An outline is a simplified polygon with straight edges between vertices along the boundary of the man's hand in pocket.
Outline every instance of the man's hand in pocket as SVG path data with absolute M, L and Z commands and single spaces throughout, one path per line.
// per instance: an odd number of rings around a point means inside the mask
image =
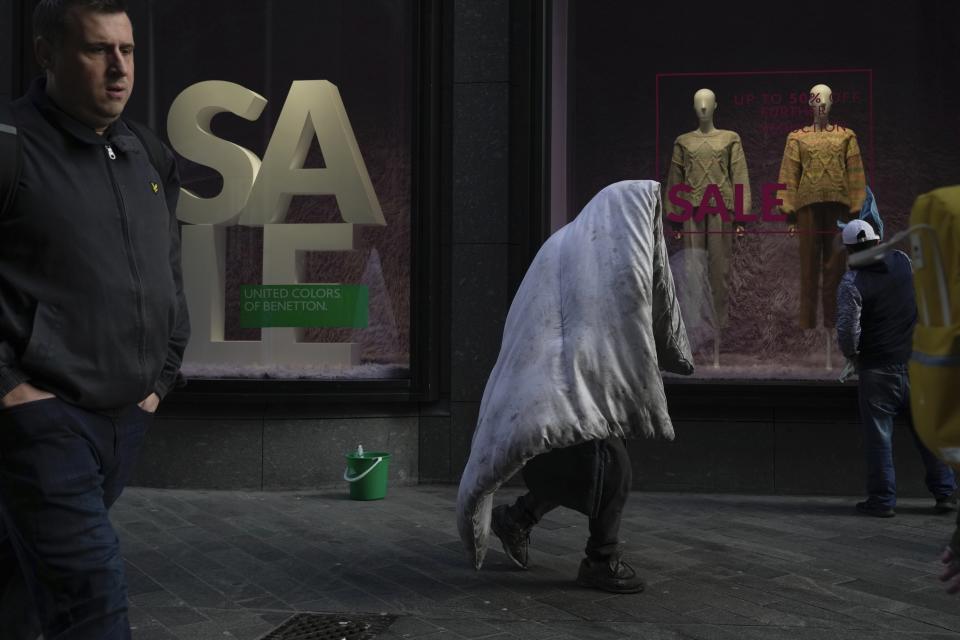
M 53 394 L 39 389 L 28 383 L 21 383 L 0 399 L 0 405 L 4 408 L 10 408 L 19 405 L 31 402 L 55 397 Z
M 143 410 L 151 414 L 155 412 L 160 402 L 159 396 L 155 393 L 152 393 L 146 398 L 137 404 Z

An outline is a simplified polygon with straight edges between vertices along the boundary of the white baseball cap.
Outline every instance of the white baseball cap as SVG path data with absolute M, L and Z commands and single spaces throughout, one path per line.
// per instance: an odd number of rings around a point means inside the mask
M 844 245 L 855 245 L 874 240 L 880 240 L 872 226 L 867 221 L 860 219 L 856 219 L 846 224 L 843 229 L 842 234 L 842 240 Z

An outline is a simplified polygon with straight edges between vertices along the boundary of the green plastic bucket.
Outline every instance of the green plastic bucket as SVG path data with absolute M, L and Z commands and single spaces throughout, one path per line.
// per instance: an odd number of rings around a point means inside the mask
M 390 454 L 385 452 L 365 452 L 361 454 L 351 453 L 346 455 L 347 467 L 344 473 L 344 480 L 349 483 L 350 491 L 350 498 L 354 500 L 376 500 L 384 498 L 387 491 L 388 469 Z

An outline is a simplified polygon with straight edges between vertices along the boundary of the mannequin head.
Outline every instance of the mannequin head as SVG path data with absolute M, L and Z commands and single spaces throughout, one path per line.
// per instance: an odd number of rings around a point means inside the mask
M 712 122 L 713 116 L 717 106 L 715 94 L 710 89 L 699 89 L 694 96 L 694 109 L 700 122 Z
M 701 89 L 696 92 L 694 96 L 694 109 L 700 123 L 700 130 L 706 134 L 714 129 L 713 122 L 713 116 L 717 107 L 715 94 L 710 89 Z
M 809 104 L 812 110 L 815 123 L 826 123 L 828 118 L 832 103 L 832 91 L 829 86 L 822 84 L 818 84 L 810 89 Z

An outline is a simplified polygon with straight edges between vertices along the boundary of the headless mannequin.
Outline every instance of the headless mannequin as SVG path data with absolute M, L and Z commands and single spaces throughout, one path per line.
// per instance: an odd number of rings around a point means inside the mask
M 696 92 L 694 96 L 694 108 L 699 120 L 699 126 L 698 128 L 701 133 L 707 134 L 716 130 L 713 121 L 713 117 L 717 107 L 715 94 L 710 89 L 701 89 Z
M 813 126 L 815 131 L 822 131 L 829 130 L 829 115 L 832 105 L 832 91 L 829 86 L 822 84 L 818 84 L 810 89 L 810 99 L 809 103 L 811 107 L 813 115 Z
M 694 110 L 697 115 L 699 123 L 698 130 L 703 134 L 710 134 L 716 130 L 714 123 L 713 117 L 717 107 L 715 93 L 708 89 L 700 89 L 694 95 Z M 681 233 L 682 225 L 678 223 L 670 223 L 674 230 L 676 239 L 682 238 Z
M 813 117 L 813 123 L 810 127 L 811 132 L 815 133 L 835 131 L 837 127 L 830 124 L 830 110 L 833 105 L 833 91 L 826 84 L 817 84 L 810 88 L 809 104 Z M 822 271 L 824 289 L 828 286 L 828 273 L 832 273 L 840 269 L 837 259 L 843 253 L 838 246 L 834 246 L 832 256 L 829 260 L 829 266 L 825 265 Z M 825 367 L 828 371 L 833 368 L 832 355 L 833 340 L 832 333 L 828 327 L 822 327 L 826 352 Z M 791 235 L 797 231 L 797 223 L 791 223 L 789 228 Z M 814 312 L 816 309 L 816 303 L 814 299 Z M 820 273 L 815 276 L 819 279 Z M 826 316 L 826 308 L 823 312 Z M 809 232 L 808 228 L 805 232 Z
M 813 127 L 814 131 L 825 131 L 830 129 L 829 120 L 829 115 L 832 104 L 832 91 L 829 86 L 822 84 L 818 84 L 810 89 L 810 104 L 813 114 Z M 825 328 L 823 330 L 825 341 L 825 367 L 828 371 L 832 369 L 832 333 L 829 329 Z
M 809 99 L 808 103 L 811 108 L 813 119 L 813 123 L 812 127 L 813 131 L 826 131 L 831 129 L 829 122 L 829 115 L 832 105 L 832 91 L 829 86 L 822 84 L 817 84 L 810 89 Z M 791 234 L 796 233 L 797 227 L 796 223 L 792 222 L 787 226 Z
M 708 89 L 699 89 L 694 96 L 694 109 L 697 115 L 699 122 L 698 130 L 703 134 L 710 134 L 716 130 L 714 123 L 713 117 L 717 107 L 715 93 Z M 721 333 L 719 325 L 715 330 L 713 367 L 719 368 L 720 337 Z
M 708 184 L 722 190 L 725 208 L 733 210 L 733 192 L 735 183 L 745 187 L 745 208 L 748 213 L 750 207 L 749 178 L 739 136 L 734 132 L 717 129 L 713 123 L 718 104 L 714 92 L 705 88 L 697 91 L 693 97 L 693 107 L 698 120 L 698 128 L 677 138 L 666 189 L 683 182 L 694 189 L 687 197 L 696 208 Z M 719 367 L 720 333 L 728 318 L 728 276 L 731 259 L 733 231 L 742 232 L 741 226 L 737 223 L 731 228 L 729 218 L 711 212 L 682 223 L 686 249 L 696 249 L 705 251 L 707 273 L 712 289 L 712 307 L 716 321 L 714 340 L 714 367 Z M 697 258 L 696 266 L 690 265 L 691 273 L 702 273 L 703 268 Z M 681 223 L 670 222 L 679 239 Z

